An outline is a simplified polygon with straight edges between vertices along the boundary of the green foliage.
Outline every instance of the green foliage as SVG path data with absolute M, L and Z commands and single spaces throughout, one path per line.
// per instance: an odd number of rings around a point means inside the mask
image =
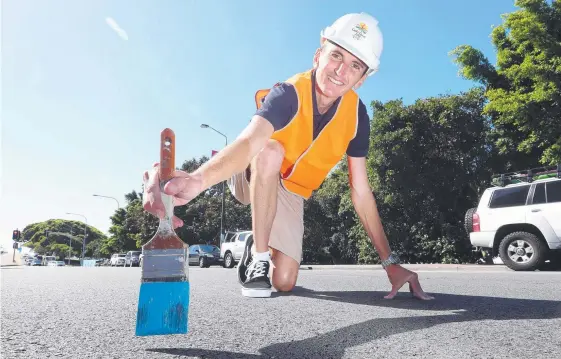
M 462 45 L 453 50 L 454 60 L 460 67 L 460 73 L 464 78 L 476 81 L 484 85 L 486 89 L 487 104 L 484 109 L 484 113 L 491 116 L 493 125 L 493 139 L 500 152 L 518 168 L 533 164 L 538 157 L 542 164 L 554 164 L 561 161 L 561 105 L 561 1 L 557 0 L 550 2 L 543 0 L 516 0 L 519 10 L 503 16 L 504 23 L 491 30 L 492 42 L 497 51 L 497 61 L 496 66 L 491 65 L 481 52 L 468 45 Z
M 37 254 L 52 255 L 62 259 L 75 256 L 80 257 L 82 253 L 85 226 L 87 232 L 85 257 L 93 257 L 97 249 L 97 244 L 105 240 L 105 235 L 95 228 L 91 226 L 87 226 L 82 222 L 70 220 L 56 219 L 52 219 L 42 222 L 32 223 L 24 228 L 22 232 L 22 236 L 25 246 L 32 248 Z
M 454 258 L 461 261 L 468 260 L 471 253 L 468 238 L 462 228 L 465 211 L 476 203 L 481 189 L 491 175 L 490 167 L 493 150 L 488 144 L 489 120 L 481 114 L 485 99 L 481 90 L 476 88 L 466 93 L 418 100 L 415 104 L 406 107 L 399 99 L 385 103 L 373 101 L 374 114 L 371 133 L 371 145 L 367 163 L 370 170 L 369 179 L 374 192 L 387 236 L 392 248 L 400 253 L 405 260 L 412 262 L 450 261 Z M 357 238 L 360 250 L 359 262 L 369 262 L 379 260 L 358 220 L 351 233 Z

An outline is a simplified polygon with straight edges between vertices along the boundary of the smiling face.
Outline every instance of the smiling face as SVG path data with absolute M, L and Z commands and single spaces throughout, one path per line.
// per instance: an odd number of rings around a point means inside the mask
M 364 63 L 344 49 L 328 41 L 326 41 L 321 48 L 316 51 L 314 58 L 314 67 L 316 70 L 316 79 L 317 85 L 323 96 L 331 98 L 336 98 L 342 96 L 351 89 L 358 89 L 367 77 L 366 72 L 367 68 Z

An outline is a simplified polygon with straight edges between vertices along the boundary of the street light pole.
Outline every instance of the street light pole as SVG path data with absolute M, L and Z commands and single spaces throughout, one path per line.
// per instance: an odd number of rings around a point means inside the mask
M 85 251 L 85 245 L 87 233 L 87 219 L 84 215 L 76 213 L 72 213 L 68 212 L 65 214 L 74 215 L 75 215 L 83 217 L 85 219 L 84 234 L 83 242 L 82 255 L 81 257 L 83 262 L 84 259 Z
M 226 181 L 222 181 L 222 199 L 221 214 L 220 235 L 220 243 L 222 242 L 224 234 L 225 210 L 225 189 Z M 210 126 L 206 124 L 200 124 L 201 128 L 209 128 L 221 135 L 225 138 L 225 146 L 229 145 L 228 144 L 228 141 L 227 136 Z
M 117 199 L 113 197 L 101 195 L 95 194 L 92 195 L 96 197 L 100 197 L 109 198 L 114 200 L 117 202 L 118 210 L 120 207 L 120 205 Z

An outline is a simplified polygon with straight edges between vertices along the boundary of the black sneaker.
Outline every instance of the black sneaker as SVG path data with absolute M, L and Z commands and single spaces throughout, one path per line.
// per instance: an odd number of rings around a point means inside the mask
M 270 265 L 269 261 L 252 261 L 247 268 L 245 281 L 242 285 L 242 295 L 248 297 L 270 297 L 272 292 L 271 287 L 271 283 L 269 277 L 269 271 Z
M 251 234 L 247 240 L 246 240 L 244 252 L 239 262 L 237 267 L 238 273 L 238 277 L 240 284 L 244 284 L 246 280 L 247 276 L 246 274 L 248 266 L 251 264 L 252 258 L 251 249 L 253 245 L 253 237 Z

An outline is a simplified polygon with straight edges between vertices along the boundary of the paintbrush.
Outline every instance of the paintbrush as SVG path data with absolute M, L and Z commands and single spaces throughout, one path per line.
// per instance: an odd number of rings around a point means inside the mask
M 161 132 L 159 175 L 162 201 L 165 207 L 165 213 L 164 218 L 160 219 L 156 233 L 142 248 L 143 257 L 141 281 L 137 313 L 136 336 L 179 334 L 185 334 L 188 330 L 188 314 L 190 291 L 190 286 L 188 272 L 188 245 L 181 240 L 175 233 L 172 223 L 174 206 L 172 197 L 164 193 L 163 189 L 166 182 L 172 178 L 175 170 L 175 133 L 168 127 Z

